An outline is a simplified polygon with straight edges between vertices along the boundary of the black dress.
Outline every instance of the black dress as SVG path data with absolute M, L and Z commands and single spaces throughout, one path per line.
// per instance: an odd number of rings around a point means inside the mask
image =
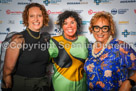
M 32 36 L 38 37 L 39 36 L 39 32 L 37 32 L 31 31 L 29 28 L 30 33 L 33 35 L 31 35 L 30 35 L 27 30 L 21 32 L 24 38 L 25 42 L 26 43 L 22 44 L 22 48 L 20 50 L 20 54 L 18 58 L 14 73 L 13 74 L 13 86 L 12 91 L 50 91 L 49 86 L 48 79 L 46 75 L 46 68 L 49 63 L 48 43 L 42 36 L 38 39 L 33 38 Z

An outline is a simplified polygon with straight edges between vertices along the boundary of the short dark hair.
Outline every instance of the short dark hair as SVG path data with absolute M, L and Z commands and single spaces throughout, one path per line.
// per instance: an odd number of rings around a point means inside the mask
M 61 26 L 59 27 L 62 28 L 65 18 L 66 19 L 69 17 L 73 17 L 77 23 L 77 29 L 80 30 L 81 26 L 82 20 L 77 12 L 73 11 L 65 10 L 67 11 L 65 11 L 58 16 L 57 25 Z

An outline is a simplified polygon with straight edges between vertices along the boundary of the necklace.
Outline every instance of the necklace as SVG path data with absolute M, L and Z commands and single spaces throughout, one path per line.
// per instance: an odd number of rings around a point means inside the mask
M 32 34 L 28 28 L 26 29 L 30 36 L 35 39 L 39 39 L 40 37 L 40 33 L 38 37 L 36 37 L 33 35 Z
M 97 54 L 94 53 L 94 49 L 96 48 L 97 42 L 96 42 L 93 44 L 92 55 L 96 58 L 100 56 L 103 52 L 109 43 L 112 39 L 112 36 L 110 36 L 107 42 L 103 47 L 101 51 Z

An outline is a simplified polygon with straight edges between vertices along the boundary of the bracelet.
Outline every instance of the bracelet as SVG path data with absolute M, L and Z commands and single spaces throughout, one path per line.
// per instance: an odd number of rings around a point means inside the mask
M 135 81 L 131 79 L 126 79 L 129 80 L 130 83 L 132 87 L 135 86 Z

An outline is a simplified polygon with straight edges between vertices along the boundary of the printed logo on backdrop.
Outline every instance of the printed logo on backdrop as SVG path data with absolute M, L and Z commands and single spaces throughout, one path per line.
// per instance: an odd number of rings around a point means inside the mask
M 88 9 L 88 14 L 91 15 L 94 13 L 100 12 L 102 11 L 93 11 L 91 8 L 89 11 Z
M 63 12 L 59 11 L 53 11 L 49 10 L 46 12 L 50 15 L 51 14 L 61 14 Z
M 79 0 L 77 1 L 69 1 L 68 0 L 67 5 L 80 5 L 87 4 L 89 3 L 83 0 Z
M 95 1 L 93 2 L 97 4 L 95 5 L 99 5 L 100 3 L 105 4 L 110 4 L 112 3 L 110 2 L 114 0 L 93 0 Z
M 127 38 L 128 35 L 132 36 L 136 36 L 136 32 L 132 31 L 128 32 L 128 30 L 126 28 L 123 33 L 122 31 L 122 35 Z
M 12 2 L 12 0 L 0 0 L 0 3 L 4 4 L 8 4 Z
M 136 9 L 134 9 L 134 13 L 136 14 Z
M 58 4 L 62 1 L 60 0 L 43 0 L 43 2 L 47 7 L 49 4 L 54 5 L 60 5 Z
M 16 15 L 22 14 L 22 11 L 12 11 L 8 9 L 7 11 L 6 9 L 6 14 L 11 15 L 9 14 Z
M 83 10 L 72 10 L 78 13 L 79 14 L 83 12 Z
M 120 0 L 120 3 L 136 3 L 136 0 Z
M 82 21 L 82 25 L 86 25 L 90 23 L 90 21 Z
M 126 14 L 124 13 L 128 12 L 129 9 L 117 9 L 115 8 L 111 10 L 111 14 L 113 15 L 120 14 Z
M 22 19 L 20 22 L 19 20 L 20 24 L 24 24 L 23 23 Z
M 119 21 L 118 24 L 122 25 L 126 25 L 129 24 L 129 21 Z
M 88 31 L 82 31 L 78 34 L 81 35 L 83 35 L 88 33 Z
M 15 24 L 15 20 L 8 20 L 8 24 Z
M 111 10 L 111 14 L 113 14 L 113 15 L 117 14 L 117 9 L 115 8 Z
M 56 28 L 53 30 L 54 31 L 50 33 L 52 37 L 53 36 L 60 35 L 62 32 L 60 29 Z
M 19 5 L 26 5 L 31 3 L 32 1 L 33 0 L 29 0 L 26 2 L 27 1 L 21 2 L 16 3 Z
M 8 28 L 4 31 L 6 32 L 0 32 L 0 35 L 6 35 L 10 32 L 10 28 Z
M 129 33 L 127 30 L 126 28 L 123 33 L 122 31 L 122 35 L 124 35 L 124 37 L 128 37 L 126 36 L 130 35 L 130 31 Z

